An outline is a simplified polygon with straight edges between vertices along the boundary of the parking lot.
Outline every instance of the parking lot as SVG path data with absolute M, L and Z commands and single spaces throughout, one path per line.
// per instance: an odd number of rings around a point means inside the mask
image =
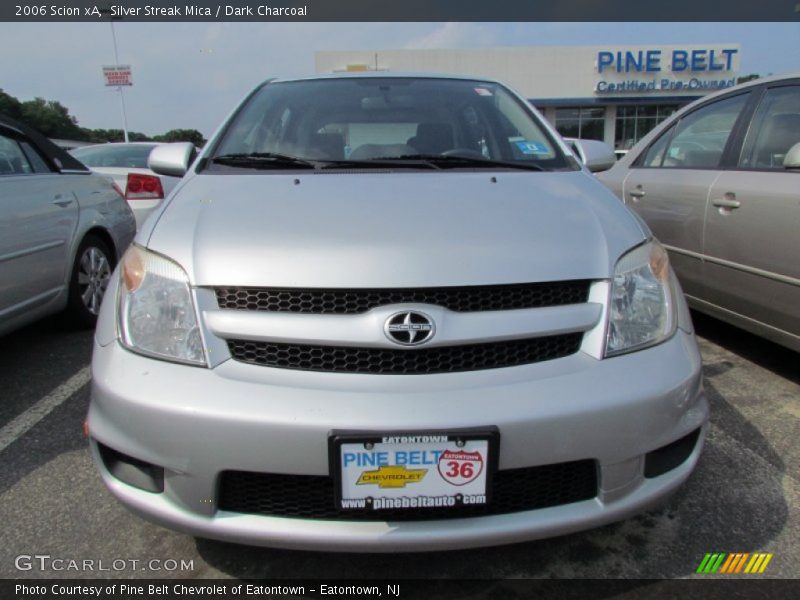
M 800 359 L 799 355 L 717 321 L 695 314 L 712 412 L 712 426 L 700 464 L 690 480 L 663 509 L 593 531 L 512 546 L 433 554 L 367 555 L 327 554 L 243 547 L 185 536 L 144 522 L 121 507 L 104 488 L 90 460 L 81 427 L 89 402 L 88 367 L 91 351 L 91 332 L 66 330 L 53 318 L 3 337 L 0 343 L 0 380 L 3 384 L 0 412 L 0 522 L 4 523 L 0 565 L 1 577 L 95 577 L 99 576 L 203 578 L 328 577 L 514 578 L 571 577 L 682 578 L 692 576 L 706 552 L 769 552 L 775 554 L 763 577 L 796 577 L 800 554 L 796 542 L 800 537 L 800 443 Z M 18 570 L 20 555 L 48 555 L 53 559 L 96 561 L 92 570 L 53 570 L 34 563 L 29 570 Z

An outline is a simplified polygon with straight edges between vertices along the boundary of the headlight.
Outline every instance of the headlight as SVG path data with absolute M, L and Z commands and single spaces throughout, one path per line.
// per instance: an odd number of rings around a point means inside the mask
M 676 326 L 674 291 L 670 282 L 670 269 L 666 249 L 654 240 L 629 252 L 618 261 L 611 289 L 610 316 L 605 356 L 612 356 L 640 349 L 660 343 L 672 335 Z
M 133 244 L 123 257 L 120 267 L 120 276 L 118 316 L 122 344 L 133 351 L 162 359 L 191 364 L 206 365 L 201 335 L 197 323 L 196 313 L 186 273 L 175 262 Z

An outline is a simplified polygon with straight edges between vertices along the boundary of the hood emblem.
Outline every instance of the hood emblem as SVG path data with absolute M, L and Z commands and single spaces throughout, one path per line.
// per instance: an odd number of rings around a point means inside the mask
M 402 311 L 392 315 L 385 321 L 384 331 L 386 335 L 391 341 L 404 346 L 411 346 L 423 344 L 431 339 L 435 332 L 435 326 L 432 318 L 425 314 L 417 311 Z

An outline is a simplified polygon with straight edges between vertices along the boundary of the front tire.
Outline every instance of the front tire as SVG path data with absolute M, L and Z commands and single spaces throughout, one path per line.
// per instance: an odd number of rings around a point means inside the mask
M 69 297 L 66 315 L 70 322 L 79 327 L 86 328 L 91 328 L 95 326 L 102 300 L 108 285 L 113 267 L 113 255 L 108 246 L 102 239 L 95 235 L 90 234 L 84 238 L 79 247 L 72 270 L 69 286 Z

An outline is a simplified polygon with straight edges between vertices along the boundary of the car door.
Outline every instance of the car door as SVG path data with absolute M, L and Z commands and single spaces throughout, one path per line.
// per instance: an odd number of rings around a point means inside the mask
M 707 292 L 703 262 L 704 222 L 709 191 L 719 174 L 719 167 L 731 133 L 747 105 L 750 91 L 709 102 L 687 113 L 655 139 L 633 164 L 624 183 L 623 192 L 626 203 L 643 218 L 655 235 L 669 251 L 671 261 L 686 294 L 693 297 L 704 297 Z
M 0 319 L 9 318 L 52 300 L 63 288 L 69 261 L 69 243 L 76 226 L 78 214 L 77 200 L 71 190 L 65 187 L 65 177 L 50 169 L 45 160 L 22 135 L 10 130 L 0 129 Z
M 734 167 L 723 172 L 712 187 L 706 217 L 706 255 L 710 302 L 750 323 L 758 333 L 779 340 L 786 336 L 794 340 L 794 347 L 800 348 L 800 170 L 784 168 L 783 160 L 790 148 L 800 142 L 800 80 L 768 85 L 760 98 Z

